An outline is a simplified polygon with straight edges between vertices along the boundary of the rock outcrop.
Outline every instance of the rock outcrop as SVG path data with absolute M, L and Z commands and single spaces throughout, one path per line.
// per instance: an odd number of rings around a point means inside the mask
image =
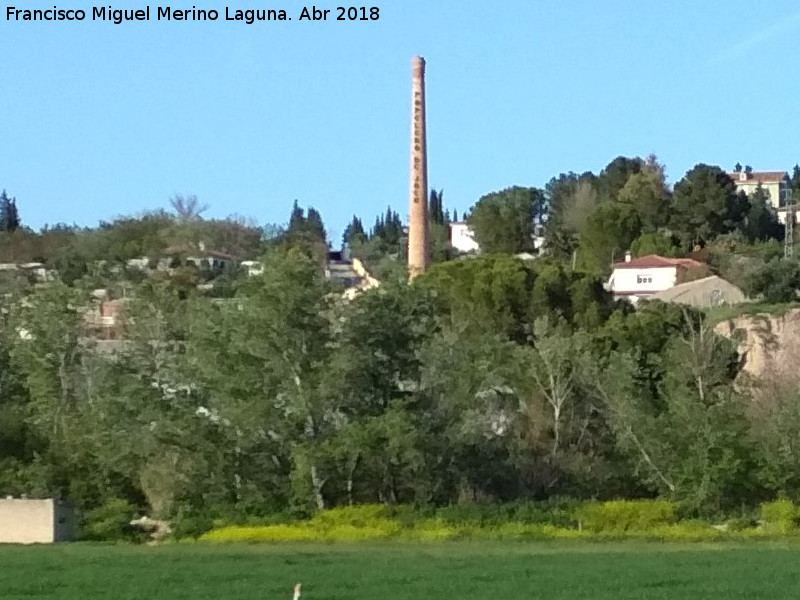
M 739 316 L 719 323 L 714 327 L 717 333 L 737 340 L 743 371 L 758 379 L 775 377 L 788 371 L 797 372 L 797 364 L 800 357 L 800 309 L 792 309 L 782 314 L 759 314 Z

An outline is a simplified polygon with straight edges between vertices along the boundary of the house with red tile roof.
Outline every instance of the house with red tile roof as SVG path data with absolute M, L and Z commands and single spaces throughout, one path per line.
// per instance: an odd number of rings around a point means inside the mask
M 614 294 L 615 299 L 624 298 L 634 303 L 658 293 L 669 289 L 686 280 L 686 276 L 690 271 L 697 270 L 707 273 L 709 267 L 704 263 L 688 258 L 668 258 L 653 254 L 633 259 L 628 252 L 624 262 L 612 263 L 612 273 L 606 285 L 607 289 Z
M 780 223 L 784 224 L 786 220 L 786 214 L 787 192 L 790 188 L 790 179 L 788 173 L 784 171 L 753 171 L 749 169 L 728 173 L 736 186 L 737 191 L 743 191 L 750 196 L 760 184 L 769 197 L 769 202 L 777 212 Z

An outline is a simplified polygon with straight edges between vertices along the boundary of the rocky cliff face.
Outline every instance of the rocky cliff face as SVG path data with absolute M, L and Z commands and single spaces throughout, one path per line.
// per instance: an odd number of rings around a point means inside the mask
M 766 314 L 746 315 L 723 321 L 715 326 L 716 332 L 727 337 L 732 337 L 739 341 L 738 348 L 745 372 L 757 378 L 774 378 L 788 371 L 793 373 L 798 371 L 797 365 L 800 360 L 800 309 L 793 309 L 783 314 Z

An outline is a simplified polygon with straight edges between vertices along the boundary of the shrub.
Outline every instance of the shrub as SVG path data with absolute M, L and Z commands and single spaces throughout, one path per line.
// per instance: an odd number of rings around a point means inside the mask
M 689 521 L 679 523 L 658 525 L 642 533 L 641 537 L 644 539 L 658 541 L 691 542 L 712 541 L 721 539 L 726 535 L 725 532 L 719 530 L 706 523 L 698 521 Z
M 139 510 L 127 500 L 119 499 L 110 499 L 99 507 L 85 513 L 81 521 L 80 538 L 85 540 L 96 541 L 142 541 L 148 536 L 129 524 Z
M 536 502 L 524 501 L 501 504 L 488 504 L 475 503 L 461 504 L 440 508 L 435 511 L 435 516 L 450 525 L 461 526 L 467 525 L 496 526 L 508 523 L 539 524 L 547 523 L 567 527 L 574 525 L 575 521 L 573 515 L 576 508 L 580 503 L 574 500 L 560 499 L 553 499 L 543 502 Z
M 318 512 L 311 520 L 312 525 L 326 527 L 330 527 L 339 525 L 362 526 L 373 524 L 377 522 L 383 522 L 391 518 L 390 507 L 382 505 L 361 505 L 357 506 L 347 506 L 335 508 Z
M 202 541 L 213 542 L 315 542 L 322 541 L 315 530 L 305 525 L 271 525 L 269 526 L 256 526 L 248 527 L 234 526 L 215 529 L 204 534 L 198 539 Z
M 784 534 L 794 531 L 797 527 L 798 518 L 800 518 L 800 510 L 791 500 L 785 499 L 779 499 L 774 501 L 761 504 L 760 511 L 761 518 L 764 522 L 766 531 L 771 532 Z
M 588 502 L 579 507 L 574 515 L 582 527 L 591 532 L 623 533 L 630 531 L 644 531 L 659 525 L 674 523 L 676 519 L 676 504 L 663 500 L 619 500 L 604 502 Z
M 744 531 L 755 528 L 757 525 L 757 521 L 751 517 L 739 517 L 731 519 L 727 522 L 727 527 L 728 531 L 735 532 L 739 532 Z
M 172 534 L 175 539 L 191 538 L 196 539 L 215 527 L 213 519 L 208 515 L 188 512 L 189 513 L 180 513 L 172 524 Z
M 410 540 L 432 542 L 453 540 L 463 536 L 466 529 L 460 529 L 449 525 L 441 519 L 425 519 L 419 521 L 412 529 L 404 531 L 403 537 Z
M 388 520 L 380 523 L 366 526 L 342 525 L 337 525 L 329 529 L 319 530 L 319 536 L 324 540 L 332 542 L 349 542 L 391 539 L 399 534 L 401 530 L 401 526 L 397 523 Z

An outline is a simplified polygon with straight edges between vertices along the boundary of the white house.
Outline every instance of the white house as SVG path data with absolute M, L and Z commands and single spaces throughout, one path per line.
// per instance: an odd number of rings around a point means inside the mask
M 240 263 L 240 267 L 245 270 L 246 274 L 249 276 L 257 276 L 263 274 L 264 270 L 264 265 L 262 262 L 253 260 L 247 260 Z
M 480 250 L 479 244 L 475 241 L 473 233 L 466 222 L 455 222 L 450 224 L 450 242 L 452 247 L 462 253 L 479 252 Z M 542 226 L 537 226 L 535 235 L 533 239 L 534 243 L 534 249 L 540 252 L 544 244 L 544 237 L 541 235 L 542 231 Z
M 479 250 L 479 246 L 474 239 L 473 233 L 466 222 L 455 222 L 450 224 L 450 242 L 453 248 L 463 253 L 476 252 Z
M 706 268 L 705 264 L 692 259 L 680 258 L 668 258 L 657 255 L 649 255 L 633 259 L 628 252 L 624 262 L 612 263 L 612 273 L 606 285 L 607 289 L 613 293 L 615 299 L 622 298 L 628 299 L 633 303 L 673 287 L 680 282 L 681 275 L 689 270 Z
M 790 188 L 790 179 L 786 171 L 748 171 L 744 170 L 728 174 L 735 183 L 737 191 L 743 191 L 750 196 L 760 185 L 768 197 L 770 203 L 777 212 L 780 223 L 784 224 L 786 220 L 786 207 L 788 195 Z

